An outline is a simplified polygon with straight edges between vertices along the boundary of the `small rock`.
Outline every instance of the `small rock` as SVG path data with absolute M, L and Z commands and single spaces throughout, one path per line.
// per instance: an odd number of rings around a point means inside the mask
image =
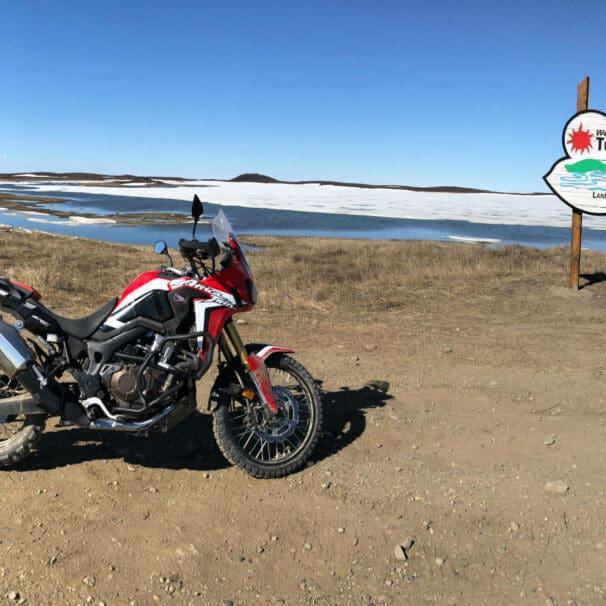
M 130 472 L 134 472 L 136 471 L 136 467 L 131 464 L 127 464 L 127 470 Z
M 444 563 L 444 559 L 439 557 L 437 557 L 434 559 L 434 563 L 439 566 L 442 566 Z
M 150 486 L 148 489 L 148 492 L 152 493 L 156 493 L 159 491 L 154 486 Z
M 327 489 L 330 488 L 331 484 L 331 482 L 327 481 L 328 482 L 323 482 L 321 486 L 323 489 Z
M 312 545 L 309 543 L 305 543 L 305 545 L 304 546 L 306 550 L 310 550 L 312 549 Z
M 15 601 L 19 599 L 19 593 L 15 591 L 12 591 L 8 593 L 7 596 L 9 600 Z
M 407 556 L 406 551 L 403 547 L 404 546 L 397 544 L 394 548 L 394 555 L 397 560 L 399 560 L 403 561 L 407 560 Z
M 510 521 L 509 530 L 512 532 L 517 532 L 519 529 L 519 525 L 517 522 L 513 521 L 511 523 Z
M 411 447 L 412 450 L 416 450 L 420 447 L 416 444 L 413 444 Z
M 339 533 L 343 533 L 345 532 L 345 528 L 343 527 L 338 527 L 337 530 Z
M 96 580 L 94 576 L 86 576 L 81 582 L 89 587 L 95 587 L 96 583 Z
M 546 483 L 545 487 L 544 487 L 546 491 L 558 494 L 564 494 L 569 490 L 569 486 L 564 482 L 560 480 L 555 481 L 550 481 Z
M 202 475 L 202 476 L 204 479 L 208 479 L 210 477 L 208 473 L 204 472 Z
M 275 542 L 278 541 L 279 537 L 275 535 L 273 535 L 270 537 L 271 541 Z
M 392 581 L 388 579 L 388 580 L 385 581 L 385 585 L 387 586 L 391 586 L 392 585 Z
M 234 606 L 234 604 L 233 600 L 229 599 L 226 599 L 224 602 L 224 606 Z
M 544 441 L 544 445 L 550 446 L 551 445 L 555 444 L 557 434 L 555 434 L 548 436 Z

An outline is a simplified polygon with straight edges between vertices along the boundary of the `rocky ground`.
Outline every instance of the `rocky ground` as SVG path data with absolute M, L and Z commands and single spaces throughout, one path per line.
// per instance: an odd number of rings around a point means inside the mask
M 166 436 L 153 440 L 118 435 L 103 442 L 95 432 L 47 427 L 36 454 L 18 467 L 1 472 L 0 603 L 55 604 L 347 605 L 456 604 L 602 604 L 606 602 L 606 504 L 604 374 L 606 283 L 597 279 L 577 293 L 564 288 L 565 267 L 560 282 L 539 275 L 453 289 L 444 277 L 407 294 L 399 305 L 375 310 L 310 308 L 295 314 L 258 307 L 239 327 L 245 339 L 295 346 L 297 358 L 323 383 L 327 429 L 313 464 L 284 480 L 253 480 L 226 462 L 214 445 L 209 416 L 199 413 Z M 200 387 L 200 402 L 204 401 L 207 380 Z

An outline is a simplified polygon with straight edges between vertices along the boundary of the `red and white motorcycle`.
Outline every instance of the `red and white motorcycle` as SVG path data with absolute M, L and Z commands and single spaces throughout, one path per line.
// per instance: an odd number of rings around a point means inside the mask
M 169 256 L 170 264 L 140 275 L 117 297 L 86 318 L 68 319 L 58 316 L 40 302 L 40 294 L 29 286 L 0 277 L 0 311 L 10 312 L 17 320 L 11 325 L 0 319 L 0 465 L 10 465 L 28 456 L 50 416 L 60 415 L 62 424 L 100 430 L 114 430 L 145 434 L 168 430 L 196 409 L 196 383 L 208 370 L 217 351 L 218 372 L 209 401 L 215 438 L 226 459 L 251 475 L 264 478 L 280 477 L 298 470 L 310 457 L 319 439 L 322 422 L 322 405 L 317 385 L 307 370 L 289 355 L 293 350 L 266 344 L 243 344 L 232 318 L 234 314 L 251 310 L 257 301 L 257 292 L 245 254 L 222 210 L 212 221 L 213 237 L 205 242 L 195 239 L 196 226 L 202 214 L 202 205 L 196 195 L 191 209 L 194 220 L 192 240 L 180 240 L 179 249 L 189 265 L 184 269 L 174 268 L 165 242 L 156 242 L 155 252 Z

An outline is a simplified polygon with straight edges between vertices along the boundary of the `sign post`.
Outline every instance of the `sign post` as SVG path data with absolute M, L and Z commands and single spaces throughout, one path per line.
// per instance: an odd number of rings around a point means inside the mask
M 562 144 L 565 156 L 556 161 L 543 179 L 556 196 L 572 208 L 571 246 L 569 288 L 578 290 L 580 269 L 582 220 L 583 213 L 595 215 L 606 215 L 606 113 L 596 110 L 588 110 L 588 98 L 589 78 L 587 77 L 578 85 L 577 96 L 577 113 L 567 121 L 562 134 Z
M 582 223 L 582 211 L 573 207 L 572 212 L 571 239 L 570 266 L 569 283 L 569 288 L 579 290 L 580 263 L 581 257 Z M 580 112 L 588 109 L 588 99 L 589 77 L 585 77 L 578 85 L 577 90 L 577 102 L 576 111 Z

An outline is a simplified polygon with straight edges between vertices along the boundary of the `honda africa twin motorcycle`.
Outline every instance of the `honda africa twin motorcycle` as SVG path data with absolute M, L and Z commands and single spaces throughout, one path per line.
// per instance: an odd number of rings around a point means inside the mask
M 196 383 L 207 371 L 216 357 L 219 369 L 209 400 L 215 438 L 223 454 L 231 462 L 253 476 L 265 478 L 284 476 L 300 468 L 310 457 L 319 439 L 322 420 L 321 398 L 312 376 L 288 354 L 293 350 L 265 344 L 243 344 L 231 316 L 252 309 L 258 296 L 244 252 L 222 210 L 212 222 L 214 236 L 206 242 L 195 239 L 196 227 L 203 210 L 197 195 L 191 208 L 194 221 L 192 240 L 180 240 L 179 249 L 189 266 L 181 270 L 174 267 L 165 242 L 156 243 L 155 252 L 169 256 L 170 264 L 140 275 L 117 297 L 89 316 L 77 320 L 62 318 L 40 303 L 40 294 L 29 286 L 0 277 L 0 311 L 11 313 L 17 320 L 11 325 L 0 319 L 0 465 L 10 465 L 29 455 L 49 416 L 61 416 L 60 424 L 100 430 L 126 431 L 144 435 L 168 431 L 196 408 Z

